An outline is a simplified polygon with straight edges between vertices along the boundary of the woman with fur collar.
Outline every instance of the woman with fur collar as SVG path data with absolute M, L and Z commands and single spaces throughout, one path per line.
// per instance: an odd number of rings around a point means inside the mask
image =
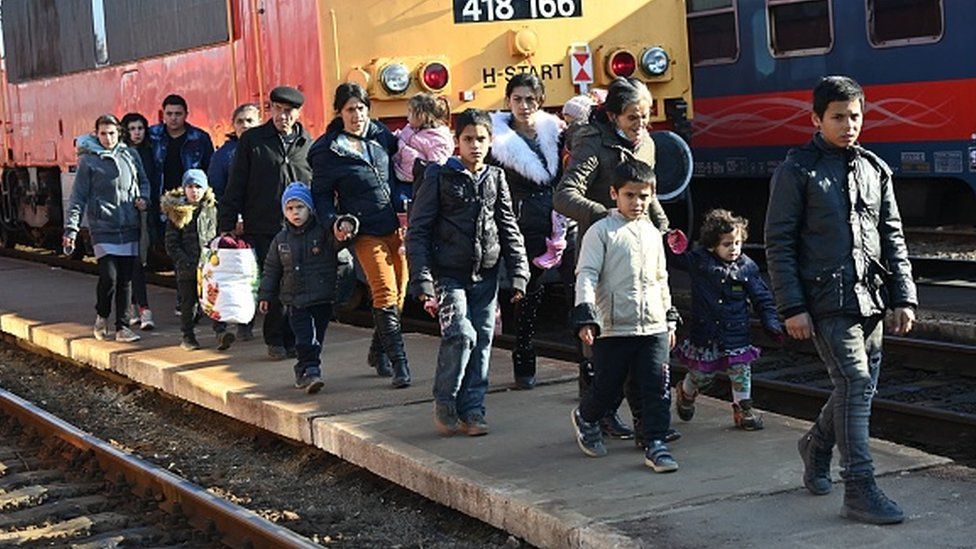
M 553 191 L 561 176 L 560 156 L 562 135 L 565 125 L 558 117 L 541 110 L 545 97 L 544 86 L 538 77 L 530 74 L 518 74 L 509 81 L 506 87 L 506 99 L 509 112 L 496 112 L 492 114 L 493 136 L 489 162 L 502 168 L 512 194 L 514 208 L 523 237 L 528 257 L 533 259 L 530 265 L 531 276 L 525 298 L 515 305 L 516 345 L 513 351 L 514 374 L 517 389 L 531 389 L 535 383 L 536 363 L 534 346 L 532 341 L 538 308 L 543 296 L 541 279 L 546 269 L 559 265 L 559 257 L 565 247 L 565 227 L 556 227 L 562 231 L 562 238 L 553 237 Z M 573 269 L 571 260 L 566 267 Z

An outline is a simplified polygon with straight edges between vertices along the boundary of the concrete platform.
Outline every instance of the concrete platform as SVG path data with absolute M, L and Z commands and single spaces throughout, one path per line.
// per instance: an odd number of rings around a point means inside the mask
M 629 442 L 609 442 L 610 455 L 602 459 L 584 458 L 574 443 L 569 416 L 576 399 L 575 365 L 545 360 L 539 372 L 543 385 L 530 393 L 506 390 L 512 371 L 507 351 L 493 352 L 493 386 L 487 401 L 490 436 L 439 438 L 432 427 L 430 393 L 438 340 L 415 333 L 406 337 L 415 383 L 407 390 L 394 390 L 364 365 L 370 331 L 337 324 L 330 325 L 324 355 L 326 390 L 312 397 L 292 388 L 291 362 L 268 362 L 261 341 L 235 345 L 229 352 L 215 352 L 212 338 L 200 337 L 211 348 L 193 352 L 180 350 L 173 292 L 153 287 L 149 293 L 160 327 L 135 345 L 96 341 L 91 336 L 95 277 L 14 260 L 0 259 L 0 330 L 27 343 L 95 368 L 111 370 L 134 380 L 290 438 L 313 444 L 419 493 L 503 529 L 540 547 L 722 546 L 841 546 L 883 543 L 887 546 L 970 546 L 976 538 L 976 523 L 971 520 L 976 494 L 973 471 L 946 465 L 949 460 L 881 441 L 872 442 L 881 484 L 903 504 L 911 518 L 903 525 L 884 528 L 856 524 L 839 518 L 840 490 L 827 497 L 810 497 L 799 485 L 801 466 L 794 443 L 808 423 L 767 413 L 765 431 L 752 433 L 734 431 L 727 403 L 703 398 L 694 422 L 675 424 L 685 435 L 672 448 L 682 470 L 672 475 L 657 475 L 643 465 L 643 455 Z

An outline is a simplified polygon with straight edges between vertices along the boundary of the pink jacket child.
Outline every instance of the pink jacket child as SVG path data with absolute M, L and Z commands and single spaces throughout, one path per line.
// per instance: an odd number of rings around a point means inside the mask
M 407 183 L 414 182 L 414 167 L 417 158 L 432 163 L 443 164 L 452 154 L 455 147 L 454 140 L 450 130 L 445 124 L 417 130 L 412 125 L 408 125 L 397 132 L 400 147 L 394 157 L 394 162 L 396 174 L 400 181 Z

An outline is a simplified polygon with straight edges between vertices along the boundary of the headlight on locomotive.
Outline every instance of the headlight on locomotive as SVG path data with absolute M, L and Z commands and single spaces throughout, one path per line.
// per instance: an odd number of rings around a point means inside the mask
M 425 64 L 420 70 L 422 83 L 424 88 L 431 92 L 437 93 L 444 89 L 450 82 L 450 72 L 445 64 L 436 61 Z
M 665 73 L 669 67 L 670 61 L 667 53 L 663 48 L 655 46 L 647 49 L 641 54 L 641 67 L 649 76 L 659 76 Z
M 388 93 L 396 95 L 404 93 L 410 85 L 410 72 L 406 65 L 399 63 L 391 63 L 383 68 L 380 73 L 380 81 L 384 88 Z

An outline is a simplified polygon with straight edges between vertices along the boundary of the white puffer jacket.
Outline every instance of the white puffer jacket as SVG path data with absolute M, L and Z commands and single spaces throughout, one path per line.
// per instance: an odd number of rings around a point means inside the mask
M 630 221 L 613 208 L 609 215 L 591 226 L 584 236 L 577 265 L 576 294 L 574 315 L 574 324 L 579 325 L 596 323 L 599 327 L 599 337 L 653 335 L 668 331 L 671 300 L 662 235 L 651 220 L 646 216 Z

